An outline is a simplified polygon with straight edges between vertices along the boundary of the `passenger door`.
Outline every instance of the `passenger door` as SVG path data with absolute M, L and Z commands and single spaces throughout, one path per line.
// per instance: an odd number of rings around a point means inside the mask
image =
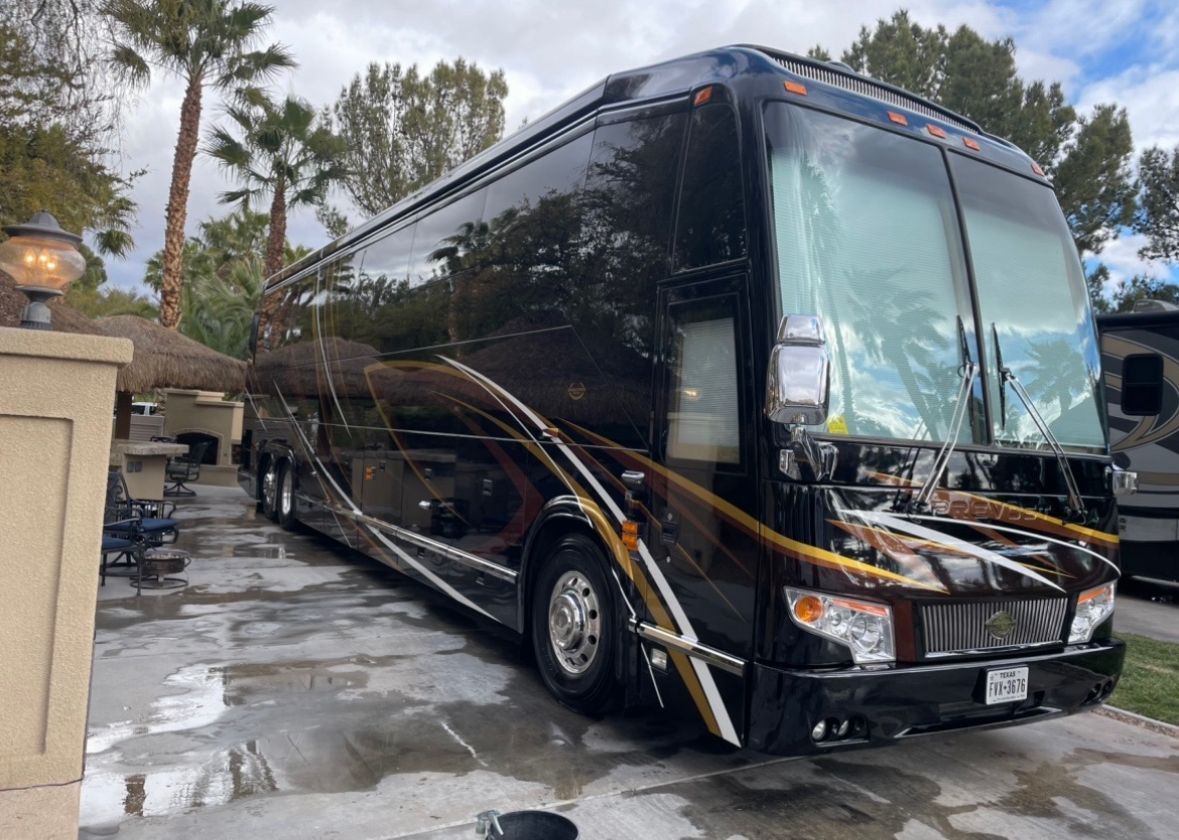
M 656 458 L 663 475 L 652 480 L 652 514 L 657 523 L 650 534 L 651 551 L 692 624 L 691 631 L 703 643 L 745 659 L 751 649 L 758 547 L 757 522 L 758 501 L 754 446 L 756 409 L 750 361 L 752 357 L 745 273 L 688 281 L 661 289 L 659 300 L 661 350 L 656 375 Z

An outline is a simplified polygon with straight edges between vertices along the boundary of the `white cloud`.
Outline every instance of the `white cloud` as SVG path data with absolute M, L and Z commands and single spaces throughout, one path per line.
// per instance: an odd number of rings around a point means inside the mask
M 1171 278 L 1173 273 L 1169 266 L 1159 262 L 1146 260 L 1138 256 L 1138 252 L 1148 241 L 1146 236 L 1139 234 L 1125 233 L 1117 239 L 1108 242 L 1100 254 L 1095 256 L 1086 253 L 1086 261 L 1091 264 L 1098 262 L 1104 263 L 1109 269 L 1110 278 L 1105 287 L 1106 294 L 1111 294 L 1120 282 L 1124 281 L 1135 275 L 1141 275 L 1153 278 Z
M 1063 56 L 1037 50 L 1018 45 L 1016 55 L 1017 69 L 1022 78 L 1030 81 L 1039 80 L 1050 84 L 1057 81 L 1061 82 L 1066 92 L 1071 91 L 1082 72 L 1080 65 L 1073 59 Z
M 1093 83 L 1083 90 L 1078 104 L 1083 113 L 1100 102 L 1113 102 L 1126 109 L 1131 125 L 1135 145 L 1138 150 L 1154 145 L 1159 145 L 1169 148 L 1179 142 L 1179 69 L 1169 69 L 1156 65 L 1139 65 L 1130 68 L 1118 75 Z

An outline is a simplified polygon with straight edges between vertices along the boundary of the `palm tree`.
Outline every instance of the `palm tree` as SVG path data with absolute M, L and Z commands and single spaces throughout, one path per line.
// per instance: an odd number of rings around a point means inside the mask
M 292 96 L 276 103 L 254 88 L 241 91 L 239 104 L 228 108 L 226 113 L 236 125 L 240 138 L 221 126 L 213 130 L 207 151 L 240 180 L 242 187 L 221 194 L 222 203 L 239 203 L 246 212 L 260 196 L 270 195 L 269 228 L 264 274 L 269 277 L 282 268 L 288 211 L 299 206 L 314 206 L 322 200 L 331 184 L 343 177 L 344 142 L 321 122 L 317 122 L 315 109 L 307 102 Z
M 263 284 L 262 262 L 257 255 L 250 254 L 228 264 L 223 272 L 212 272 L 199 278 L 200 282 L 186 285 L 183 290 L 187 316 L 182 326 L 184 334 L 218 351 L 237 358 L 246 358 L 251 321 L 260 298 Z
M 160 322 L 167 327 L 177 329 L 182 313 L 181 292 L 185 221 L 192 167 L 199 142 L 202 94 L 206 85 L 223 90 L 251 84 L 295 63 L 289 52 L 278 43 L 252 50 L 274 10 L 269 6 L 237 0 L 107 0 L 102 9 L 113 22 L 118 41 L 112 57 L 131 81 L 142 84 L 149 79 L 152 64 L 182 79 L 186 83 L 166 214 Z

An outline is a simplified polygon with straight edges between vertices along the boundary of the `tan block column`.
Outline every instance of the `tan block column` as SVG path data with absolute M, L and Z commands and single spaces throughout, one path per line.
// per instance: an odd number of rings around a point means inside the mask
M 132 360 L 132 343 L 124 339 L 0 328 L 0 838 L 15 840 L 77 837 L 78 801 L 83 767 L 102 524 L 117 369 Z

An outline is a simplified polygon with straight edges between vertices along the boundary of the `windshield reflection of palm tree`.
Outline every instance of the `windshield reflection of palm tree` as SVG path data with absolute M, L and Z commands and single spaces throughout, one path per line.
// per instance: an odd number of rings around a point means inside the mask
M 845 292 L 842 300 L 831 280 L 835 272 L 830 262 L 845 250 L 844 231 L 846 224 L 835 209 L 835 192 L 822 165 L 807 158 L 799 166 L 801 183 L 796 194 L 809 203 L 801 208 L 804 227 L 797 246 L 808 249 L 806 262 L 818 276 L 810 279 L 824 294 L 829 339 L 834 339 L 836 362 L 840 369 L 842 409 L 849 428 L 863 434 L 896 435 L 895 430 L 888 429 L 876 418 L 862 417 L 856 412 L 849 357 L 842 328 L 851 327 L 870 356 L 893 366 L 926 427 L 935 434 L 949 414 L 927 395 L 953 393 L 953 383 L 939 380 L 952 380 L 956 367 L 944 364 L 950 339 L 936 328 L 942 317 L 932 304 L 933 293 L 912 288 L 903 282 L 901 269 L 852 272 L 846 269 L 839 289 Z M 872 290 L 870 298 L 859 298 L 845 293 L 855 288 Z M 846 300 L 853 320 L 846 321 L 840 313 Z M 902 329 L 880 329 L 884 326 L 904 325 Z
M 1033 372 L 1024 385 L 1035 404 L 1042 409 L 1054 401 L 1059 404 L 1060 411 L 1057 417 L 1048 423 L 1050 428 L 1057 424 L 1073 406 L 1073 387 L 1079 379 L 1075 375 L 1076 345 L 1065 338 L 1054 338 L 1031 344 L 1028 350 L 1029 367 Z M 1040 433 L 1036 430 L 1031 433 L 1039 437 Z
M 910 400 L 931 435 L 941 436 L 949 433 L 948 424 L 953 405 L 939 398 L 944 394 L 953 394 L 957 366 L 952 363 L 951 338 L 936 327 L 944 318 L 933 305 L 933 293 L 907 287 L 901 280 L 902 270 L 879 269 L 845 274 L 845 288 L 873 288 L 871 299 L 849 297 L 853 317 L 851 324 L 869 356 L 892 367 L 906 390 Z
M 825 309 L 831 316 L 824 325 L 829 340 L 833 338 L 836 346 L 835 361 L 838 366 L 843 387 L 838 395 L 842 400 L 840 407 L 850 430 L 859 431 L 859 419 L 855 409 L 849 361 L 842 332 L 839 328 L 838 306 L 832 283 L 823 280 L 831 275 L 826 262 L 841 250 L 842 227 L 833 204 L 833 193 L 822 164 L 805 157 L 800 163 L 800 183 L 795 191 L 802 201 L 810 200 L 809 204 L 800 207 L 802 224 L 795 245 L 808 251 L 798 263 L 809 267 L 816 276 L 807 278 L 807 285 L 822 291 L 826 299 Z M 817 310 L 819 302 L 816 298 L 813 304 Z M 806 144 L 800 144 L 799 149 L 809 148 Z M 783 314 L 812 314 L 804 312 Z

